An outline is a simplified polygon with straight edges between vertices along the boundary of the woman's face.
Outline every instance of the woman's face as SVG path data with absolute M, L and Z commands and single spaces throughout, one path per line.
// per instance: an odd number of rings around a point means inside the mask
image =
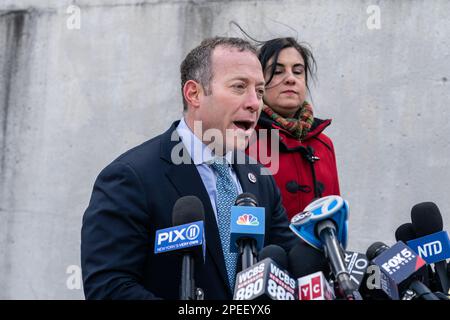
M 304 61 L 299 52 L 294 48 L 291 47 L 281 50 L 277 61 L 274 75 L 271 81 L 266 87 L 264 98 L 264 102 L 274 111 L 284 117 L 293 117 L 305 100 L 306 94 L 306 85 Z M 264 75 L 266 83 L 270 78 L 271 71 L 274 61 L 274 56 L 269 61 L 264 71 Z

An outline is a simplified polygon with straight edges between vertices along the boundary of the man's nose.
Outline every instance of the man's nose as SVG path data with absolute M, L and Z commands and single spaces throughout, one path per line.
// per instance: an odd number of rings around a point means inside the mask
M 245 108 L 253 112 L 254 112 L 258 111 L 262 103 L 262 99 L 258 97 L 258 95 L 256 91 L 252 90 L 247 94 L 246 104 L 245 102 Z

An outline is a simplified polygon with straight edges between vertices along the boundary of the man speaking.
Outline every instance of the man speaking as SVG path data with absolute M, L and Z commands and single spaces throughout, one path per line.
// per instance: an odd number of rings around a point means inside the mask
M 255 48 L 242 39 L 217 37 L 205 40 L 188 54 L 181 65 L 181 79 L 184 108 L 182 120 L 173 123 L 166 132 L 126 152 L 102 170 L 95 182 L 89 205 L 84 214 L 81 235 L 81 258 L 85 297 L 89 299 L 179 299 L 181 256 L 169 253 L 154 254 L 156 231 L 172 226 L 172 210 L 178 198 L 191 195 L 200 198 L 204 208 L 204 228 L 206 244 L 205 260 L 196 264 L 194 277 L 197 286 L 203 289 L 205 299 L 231 299 L 237 267 L 236 254 L 230 253 L 229 238 L 230 209 L 238 195 L 245 192 L 255 195 L 261 208 L 265 208 L 265 228 L 264 245 L 277 244 L 288 250 L 298 241 L 288 228 L 287 216 L 281 204 L 280 194 L 271 175 L 262 174 L 260 165 L 250 164 L 243 152 L 254 129 L 261 111 L 264 91 L 264 78 Z

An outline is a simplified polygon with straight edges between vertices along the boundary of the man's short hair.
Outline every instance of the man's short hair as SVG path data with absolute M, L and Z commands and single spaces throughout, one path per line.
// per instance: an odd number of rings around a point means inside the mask
M 199 83 L 203 88 L 207 96 L 212 93 L 210 84 L 213 78 L 212 67 L 212 60 L 211 58 L 213 50 L 218 46 L 222 46 L 231 48 L 235 48 L 242 52 L 243 51 L 249 51 L 257 55 L 257 49 L 247 41 L 239 38 L 229 37 L 216 37 L 212 38 L 208 38 L 202 41 L 200 45 L 190 51 L 183 61 L 180 68 L 181 76 L 181 87 L 183 98 L 184 111 L 187 111 L 187 104 L 183 94 L 183 87 L 188 80 L 193 80 Z

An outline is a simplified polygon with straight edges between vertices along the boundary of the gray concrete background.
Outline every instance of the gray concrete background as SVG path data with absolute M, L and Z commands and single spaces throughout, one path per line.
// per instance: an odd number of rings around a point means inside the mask
M 312 89 L 316 116 L 334 119 L 327 132 L 333 139 L 336 147 L 342 194 L 351 204 L 349 249 L 364 251 L 374 241 L 394 242 L 394 231 L 400 224 L 409 221 L 411 207 L 418 202 L 433 201 L 440 207 L 448 231 L 450 225 L 448 188 L 450 184 L 450 84 L 450 1 L 356 1 L 146 1 L 100 0 L 69 1 L 59 0 L 2 0 L 0 4 L 0 299 L 83 299 L 82 289 L 77 286 L 81 217 L 88 203 L 94 179 L 102 168 L 124 151 L 160 133 L 175 119 L 180 118 L 182 109 L 179 84 L 179 65 L 185 54 L 205 37 L 216 35 L 240 36 L 239 31 L 229 23 L 236 20 L 251 36 L 264 40 L 280 36 L 293 36 L 310 43 L 318 63 L 318 80 Z M 367 27 L 368 5 L 379 5 L 382 28 L 373 30 Z M 81 29 L 69 29 L 67 7 L 75 3 L 81 10 Z

